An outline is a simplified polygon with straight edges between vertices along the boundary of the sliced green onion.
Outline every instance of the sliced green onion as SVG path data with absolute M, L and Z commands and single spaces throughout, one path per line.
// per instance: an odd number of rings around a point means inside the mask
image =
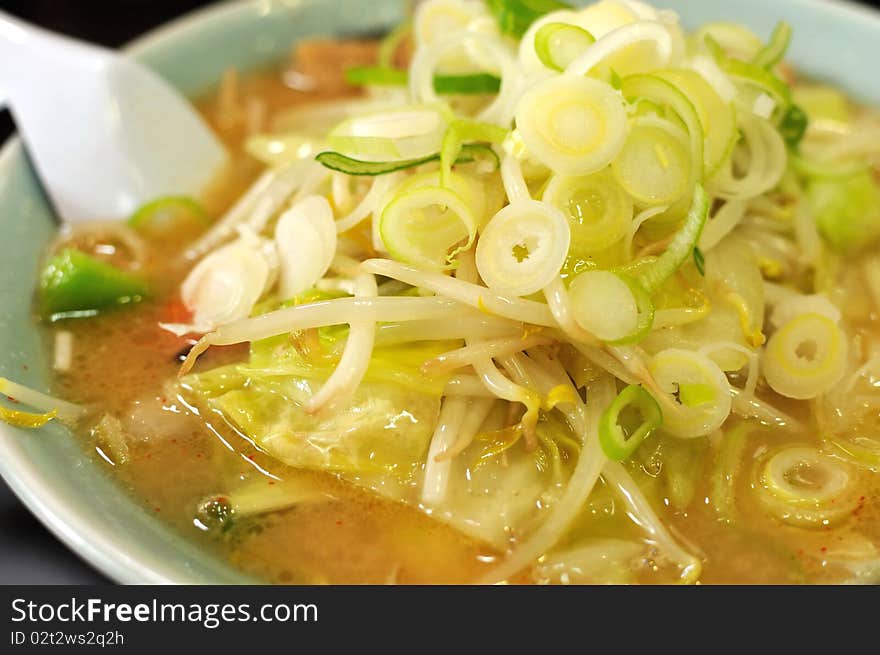
M 380 161 L 395 159 L 416 159 L 438 152 L 451 115 L 445 108 L 433 105 L 409 105 L 398 108 L 355 117 L 345 120 L 330 131 L 327 140 L 332 149 L 347 156 L 363 160 Z
M 502 143 L 508 134 L 508 130 L 489 123 L 465 119 L 458 119 L 451 122 L 443 139 L 440 156 L 441 166 L 441 181 L 446 186 L 453 163 L 458 162 L 463 150 L 465 141 L 475 141 L 496 144 Z M 498 161 L 497 154 L 489 146 L 484 146 L 495 155 L 496 169 Z
M 472 74 L 446 75 L 434 75 L 434 88 L 437 94 L 448 95 L 458 94 L 465 95 L 490 94 L 499 92 L 501 81 L 497 76 L 486 73 L 474 73 Z M 408 82 L 408 74 L 406 70 L 384 67 L 367 66 L 350 68 L 346 70 L 345 75 L 346 82 L 355 86 L 406 86 Z
M 694 33 L 693 38 L 695 44 L 698 48 L 705 47 L 714 55 L 720 53 L 723 57 L 725 50 L 730 52 L 736 57 L 746 60 L 751 59 L 763 46 L 762 40 L 745 26 L 737 23 L 722 21 L 717 21 L 704 24 Z
M 587 175 L 606 167 L 617 154 L 625 141 L 627 132 L 627 119 L 620 94 L 606 83 L 587 77 L 557 76 L 537 83 L 527 90 L 519 101 L 516 111 L 517 130 L 530 153 L 539 161 L 556 172 L 568 175 Z
M 603 451 L 608 458 L 617 461 L 623 461 L 630 457 L 644 440 L 655 430 L 663 424 L 663 415 L 657 401 L 642 386 L 630 385 L 623 389 L 609 406 L 602 414 L 599 425 L 599 441 Z M 633 410 L 639 413 L 640 423 L 634 427 L 626 427 L 621 424 L 622 415 L 626 410 Z
M 697 163 L 704 161 L 704 134 L 699 115 L 693 103 L 676 85 L 665 79 L 652 75 L 637 74 L 623 78 L 621 85 L 621 91 L 623 95 L 631 104 L 647 102 L 647 106 L 668 107 L 680 118 L 688 132 L 690 139 L 690 147 L 692 167 L 696 179 L 700 169 Z
M 568 220 L 571 234 L 571 249 L 574 256 L 583 257 L 605 250 L 622 239 L 626 234 L 634 213 L 633 202 L 607 170 L 588 176 L 554 176 L 545 189 L 542 198 L 546 202 L 561 210 Z
M 551 70 L 562 71 L 578 56 L 588 47 L 596 41 L 595 37 L 586 30 L 579 26 L 560 22 L 552 22 L 542 26 L 535 35 L 534 42 L 536 53 L 542 64 Z
M 153 237 L 169 236 L 175 230 L 199 229 L 204 228 L 210 222 L 204 208 L 193 198 L 186 196 L 169 196 L 154 200 L 142 206 L 128 219 L 128 224 L 140 233 Z
M 603 270 L 586 271 L 574 278 L 569 287 L 572 315 L 580 326 L 603 341 L 613 341 L 627 336 L 635 332 L 638 321 L 638 307 L 634 296 L 629 286 L 615 273 Z
M 535 20 L 552 11 L 571 8 L 569 4 L 556 0 L 487 0 L 487 4 L 490 11 L 495 17 L 502 32 L 518 39 L 522 37 L 528 28 Z
M 568 222 L 562 212 L 547 203 L 533 200 L 518 200 L 504 208 L 491 219 L 481 234 L 476 250 L 476 264 L 483 281 L 492 289 L 506 295 L 525 296 L 543 289 L 557 276 L 565 260 L 570 244 L 570 234 Z
M 776 26 L 767 44 L 758 51 L 752 59 L 751 63 L 757 66 L 768 69 L 771 68 L 781 61 L 784 56 L 792 37 L 792 28 L 786 21 L 779 21 Z
M 708 217 L 709 205 L 709 197 L 701 185 L 697 185 L 694 191 L 693 200 L 684 224 L 668 247 L 658 259 L 640 271 L 636 278 L 648 293 L 652 294 L 688 260 L 697 244 Z
M 456 94 L 467 95 L 492 94 L 500 92 L 501 80 L 497 76 L 486 73 L 474 73 L 470 74 L 450 75 L 434 75 L 434 88 L 437 93 L 443 95 L 452 95 Z
M 442 153 L 436 153 L 416 159 L 379 162 L 358 160 L 334 151 L 328 151 L 317 154 L 316 160 L 329 169 L 355 176 L 376 176 L 416 167 L 431 162 L 440 160 Z M 493 161 L 496 169 L 499 165 L 499 157 L 490 146 L 482 144 L 464 144 L 461 148 L 455 160 L 456 165 L 481 160 Z
M 572 316 L 580 326 L 603 341 L 616 345 L 632 343 L 641 339 L 649 332 L 653 322 L 654 308 L 650 298 L 637 282 L 628 276 L 604 270 L 591 270 L 582 273 L 573 279 L 569 288 Z
M 657 76 L 675 85 L 691 102 L 698 114 L 704 140 L 703 174 L 705 178 L 711 177 L 728 157 L 738 137 L 736 115 L 732 103 L 724 101 L 707 81 L 698 72 L 682 69 L 676 69 L 656 74 Z
M 704 354 L 689 350 L 669 348 L 656 353 L 648 365 L 649 372 L 661 389 L 670 395 L 669 401 L 677 403 L 675 411 L 664 412 L 664 431 L 679 438 L 694 438 L 708 435 L 720 427 L 729 416 L 732 404 L 730 385 L 724 373 L 716 363 Z
M 471 247 L 477 232 L 477 221 L 467 202 L 458 193 L 448 188 L 427 186 L 400 193 L 383 209 L 379 221 L 379 231 L 382 241 L 392 257 L 400 261 L 434 271 L 452 268 L 456 254 Z
M 626 345 L 639 342 L 649 334 L 654 322 L 655 308 L 650 296 L 641 284 L 633 278 L 621 272 L 615 273 L 628 285 L 636 302 L 638 313 L 635 329 L 629 334 L 615 340 L 607 342 L 611 345 Z
M 710 403 L 715 399 L 715 390 L 713 386 L 701 383 L 680 383 L 678 386 L 678 397 L 681 403 L 687 407 L 696 407 Z
M 693 255 L 694 263 L 698 271 L 701 276 L 705 277 L 705 258 L 702 252 L 698 246 L 695 246 L 693 250 Z
M 404 70 L 389 67 L 369 66 L 363 67 L 353 67 L 346 70 L 344 76 L 347 83 L 354 86 L 364 86 L 368 85 L 379 86 L 405 86 L 408 81 L 408 73 Z
M 764 376 L 771 388 L 783 396 L 798 399 L 809 399 L 820 395 L 834 387 L 844 374 L 847 360 L 848 343 L 846 336 L 836 323 L 826 316 L 815 313 L 804 313 L 786 323 L 770 337 L 762 360 Z
M 638 202 L 646 206 L 669 205 L 683 197 L 692 183 L 693 179 L 688 136 L 682 129 L 668 121 L 650 116 L 634 119 L 624 146 L 612 163 L 612 171 L 616 180 L 624 190 Z
M 781 120 L 779 126 L 779 132 L 785 142 L 792 150 L 796 150 L 800 143 L 807 129 L 809 120 L 807 115 L 797 104 L 791 104 L 786 111 Z
M 790 88 L 774 74 L 762 67 L 736 59 L 726 59 L 719 63 L 723 70 L 734 79 L 758 88 L 772 97 L 783 111 L 787 111 L 792 101 Z

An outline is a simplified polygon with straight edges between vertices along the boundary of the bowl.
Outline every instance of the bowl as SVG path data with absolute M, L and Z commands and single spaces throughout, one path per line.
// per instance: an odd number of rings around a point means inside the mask
M 110 477 L 103 468 L 87 456 L 75 437 L 59 424 L 28 432 L 0 423 L 0 472 L 13 491 L 56 536 L 103 574 L 121 583 L 233 583 L 254 582 L 221 560 L 200 549 L 149 512 Z M 309 36 L 376 34 L 395 24 L 404 14 L 401 0 L 255 0 L 225 3 L 188 15 L 137 40 L 128 47 L 130 53 L 153 67 L 188 95 L 199 95 L 217 84 L 226 67 L 254 70 L 281 59 L 298 39 Z M 817 79 L 831 80 L 860 101 L 880 103 L 880 78 L 874 76 L 872 54 L 880 38 L 880 15 L 866 8 L 832 0 L 741 0 L 735 4 L 720 0 L 659 0 L 657 4 L 677 10 L 688 27 L 720 18 L 742 22 L 761 35 L 768 35 L 777 21 L 785 18 L 794 28 L 794 39 L 789 58 L 801 72 Z M 0 374 L 36 388 L 46 389 L 50 371 L 32 315 L 32 299 L 43 250 L 58 226 L 18 139 L 11 139 L 0 152 L 0 257 L 4 271 L 0 285 Z

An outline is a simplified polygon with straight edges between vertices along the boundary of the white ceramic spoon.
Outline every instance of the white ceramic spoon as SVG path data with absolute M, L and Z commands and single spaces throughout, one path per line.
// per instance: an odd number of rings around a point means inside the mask
M 154 72 L 121 54 L 55 34 L 27 24 L 0 11 L 0 108 L 4 102 L 10 107 L 41 180 L 62 220 L 123 219 L 148 200 L 171 194 L 199 195 L 225 162 L 228 156 L 220 142 L 185 99 Z

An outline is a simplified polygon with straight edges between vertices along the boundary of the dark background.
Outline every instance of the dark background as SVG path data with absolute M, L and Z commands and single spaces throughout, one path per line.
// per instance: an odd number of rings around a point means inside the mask
M 113 47 L 120 46 L 151 28 L 198 7 L 213 3 L 205 0 L 0 0 L 0 8 L 47 28 Z M 106 582 L 104 578 L 81 561 L 46 531 L 14 497 L 0 480 L 0 584 L 82 584 Z M 0 144 L 12 132 L 13 125 L 8 113 L 0 111 Z M 868 0 L 865 4 L 880 6 L 880 0 Z

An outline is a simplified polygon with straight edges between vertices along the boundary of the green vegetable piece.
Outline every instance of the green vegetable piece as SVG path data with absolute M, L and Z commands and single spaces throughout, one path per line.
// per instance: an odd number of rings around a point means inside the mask
M 147 284 L 139 278 L 73 249 L 67 249 L 49 261 L 42 273 L 40 281 L 41 307 L 43 314 L 53 320 L 69 317 L 94 315 L 101 310 L 115 306 L 137 303 L 148 294 Z
M 434 77 L 434 88 L 437 93 L 442 95 L 461 94 L 466 95 L 489 94 L 496 93 L 500 90 L 501 80 L 496 76 L 486 73 L 473 73 L 475 74 L 451 75 L 438 75 Z
M 489 10 L 495 17 L 502 32 L 519 39 L 534 21 L 540 17 L 552 11 L 563 9 L 570 9 L 572 5 L 556 0 L 487 0 Z
M 437 93 L 442 95 L 459 94 L 468 95 L 497 93 L 500 89 L 501 80 L 496 76 L 486 73 L 475 73 L 458 75 L 435 75 L 434 80 L 434 88 Z M 405 86 L 408 82 L 408 76 L 407 71 L 388 67 L 356 67 L 346 70 L 345 77 L 347 83 L 356 86 L 372 85 L 377 86 Z
M 649 293 L 645 289 L 636 279 L 622 272 L 614 271 L 630 289 L 636 302 L 638 313 L 638 317 L 636 327 L 633 333 L 612 341 L 606 342 L 612 345 L 625 345 L 639 342 L 647 336 L 653 325 L 655 313 L 655 308 Z
M 792 104 L 787 110 L 780 121 L 779 128 L 780 134 L 791 150 L 797 149 L 807 129 L 809 120 L 807 115 L 797 104 Z
M 543 65 L 552 70 L 562 71 L 571 63 L 578 54 L 594 43 L 596 39 L 591 33 L 579 26 L 557 22 L 544 25 L 537 31 L 534 38 L 536 54 Z M 616 74 L 612 69 L 612 78 Z
M 699 247 L 694 247 L 693 254 L 694 263 L 698 271 L 701 276 L 705 277 L 705 258 L 702 252 Z
M 622 461 L 631 456 L 642 442 L 655 430 L 662 425 L 662 411 L 653 396 L 641 387 L 636 385 L 630 385 L 622 390 L 601 416 L 599 427 L 599 442 L 606 456 L 615 461 Z M 634 410 L 640 415 L 640 422 L 634 427 L 621 425 L 621 419 L 626 420 L 630 417 L 622 416 L 627 407 Z
M 356 86 L 374 85 L 375 86 L 405 86 L 408 81 L 408 76 L 407 71 L 388 67 L 369 66 L 365 67 L 354 67 L 350 68 L 345 71 L 345 79 L 348 84 Z
M 405 160 L 378 162 L 373 162 L 358 160 L 334 151 L 326 151 L 316 155 L 316 160 L 327 168 L 355 176 L 373 176 L 386 174 L 419 166 L 440 159 L 441 153 L 435 153 L 421 158 Z M 490 146 L 483 144 L 468 144 L 463 146 L 455 161 L 457 164 L 473 162 L 478 159 L 489 159 L 495 162 L 496 169 L 500 164 L 498 156 Z
M 707 220 L 709 208 L 709 197 L 701 185 L 696 185 L 691 206 L 683 226 L 676 235 L 664 253 L 648 267 L 639 273 L 637 279 L 648 293 L 653 293 L 670 277 L 681 267 L 695 248 Z
M 768 69 L 773 67 L 783 58 L 791 40 L 792 34 L 792 28 L 786 21 L 780 21 L 775 28 L 768 43 L 756 53 L 752 60 L 752 64 Z
M 691 384 L 681 383 L 678 388 L 678 395 L 682 404 L 687 407 L 694 407 L 714 402 L 716 398 L 716 391 L 714 387 L 710 385 L 697 383 Z
M 840 252 L 853 252 L 880 240 L 880 189 L 867 171 L 844 179 L 828 178 L 813 178 L 807 189 L 807 199 L 821 234 L 832 248 Z
M 167 196 L 149 202 L 141 207 L 129 218 L 128 223 L 132 228 L 145 235 L 155 237 L 166 236 L 178 230 L 188 228 L 201 228 L 207 226 L 210 222 L 204 208 L 195 200 L 187 196 Z

